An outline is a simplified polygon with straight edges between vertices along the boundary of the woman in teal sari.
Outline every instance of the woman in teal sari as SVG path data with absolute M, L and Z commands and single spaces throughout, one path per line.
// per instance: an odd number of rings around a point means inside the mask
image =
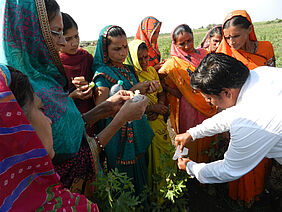
M 133 66 L 123 64 L 124 61 L 128 53 L 128 48 L 126 35 L 123 29 L 117 26 L 112 26 L 110 25 L 101 30 L 97 44 L 94 58 L 93 69 L 95 72 L 94 77 L 95 87 L 96 85 L 95 93 L 96 105 L 100 104 L 104 100 L 109 97 L 110 88 L 119 80 L 123 80 L 123 89 L 128 90 L 140 90 L 143 95 L 151 88 L 152 84 L 147 82 L 142 83 L 138 83 L 137 77 Z M 143 116 L 141 120 L 131 122 L 124 125 L 112 138 L 105 148 L 109 169 L 117 168 L 121 172 L 127 172 L 128 177 L 132 178 L 136 194 L 140 194 L 143 190 L 145 185 L 147 185 L 147 170 L 148 162 L 146 159 L 146 155 L 154 135 L 152 130 L 149 125 L 145 116 Z M 105 122 L 105 126 L 109 124 L 112 119 L 108 118 Z
M 92 182 L 95 178 L 98 172 L 97 151 L 96 141 L 99 146 L 105 146 L 111 137 L 122 125 L 121 119 L 129 120 L 124 117 L 120 117 L 114 128 L 109 129 L 110 134 L 101 132 L 95 139 L 87 139 L 85 132 L 85 124 L 92 124 L 102 118 L 115 115 L 128 97 L 123 95 L 114 97 L 118 97 L 118 99 L 103 102 L 100 106 L 95 108 L 81 116 L 73 101 L 64 88 L 66 84 L 66 80 L 58 53 L 59 46 L 64 44 L 65 40 L 62 35 L 63 25 L 59 6 L 55 0 L 0 0 L 0 63 L 9 65 L 19 70 L 28 76 L 34 90 L 43 102 L 45 115 L 51 119 L 52 123 L 52 130 L 54 145 L 55 157 L 52 161 L 64 187 L 70 188 L 74 188 L 73 183 L 81 179 L 85 182 Z M 84 187 L 80 186 L 76 192 L 85 193 Z M 93 185 L 89 191 L 91 196 Z

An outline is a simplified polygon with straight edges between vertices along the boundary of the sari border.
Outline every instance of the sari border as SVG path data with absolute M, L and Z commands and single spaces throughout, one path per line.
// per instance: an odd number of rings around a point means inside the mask
M 55 65 L 62 74 L 64 75 L 64 69 L 58 53 L 55 48 L 51 35 L 50 27 L 45 5 L 44 0 L 35 0 L 36 5 L 36 9 L 38 14 L 39 21 L 42 33 L 44 39 L 48 50 Z

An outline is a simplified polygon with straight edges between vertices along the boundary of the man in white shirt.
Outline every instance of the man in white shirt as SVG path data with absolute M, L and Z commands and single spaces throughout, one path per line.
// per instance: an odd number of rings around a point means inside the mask
M 180 145 L 180 150 L 188 143 L 196 139 L 214 135 L 223 132 L 230 131 L 230 143 L 223 160 L 219 160 L 211 163 L 196 163 L 187 158 L 178 158 L 178 165 L 179 169 L 186 170 L 188 174 L 195 177 L 202 183 L 222 183 L 235 180 L 246 174 L 259 164 L 263 157 L 274 158 L 282 165 L 282 69 L 263 66 L 250 71 L 244 64 L 232 57 L 219 53 L 206 56 L 191 77 L 191 86 L 196 90 L 200 91 L 206 100 L 224 110 L 210 118 L 205 120 L 202 124 L 190 129 L 185 133 L 177 135 L 175 139 L 176 146 Z

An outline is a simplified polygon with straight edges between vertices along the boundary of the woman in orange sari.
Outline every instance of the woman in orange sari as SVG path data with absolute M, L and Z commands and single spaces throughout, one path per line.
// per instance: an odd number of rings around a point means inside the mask
M 161 22 L 154 17 L 150 16 L 144 18 L 139 26 L 136 34 L 135 39 L 144 40 L 148 48 L 149 60 L 148 66 L 152 66 L 153 67 L 157 70 L 159 70 L 162 64 L 161 61 L 161 55 L 159 50 L 157 41 L 159 34 L 162 22 Z
M 217 52 L 222 52 L 239 60 L 243 63 L 251 70 L 259 66 L 275 66 L 275 58 L 272 44 L 268 41 L 257 41 L 252 22 L 247 12 L 243 10 L 237 10 L 228 14 L 225 19 L 223 25 L 223 33 L 224 37 L 217 50 Z M 266 158 L 260 163 L 259 165 L 250 172 L 237 180 L 229 183 L 229 196 L 233 199 L 242 202 L 247 206 L 250 207 L 255 200 L 258 199 L 258 195 L 261 194 L 264 189 L 266 179 L 270 172 L 271 166 L 271 160 Z
M 188 129 L 197 125 L 207 118 L 210 117 L 216 113 L 216 108 L 206 102 L 200 93 L 194 91 L 190 85 L 190 74 L 194 72 L 194 71 L 201 61 L 206 56 L 206 52 L 203 48 L 197 49 L 194 48 L 193 33 L 189 26 L 185 24 L 182 24 L 175 28 L 171 35 L 172 42 L 171 49 L 171 57 L 166 61 L 158 72 L 161 78 L 164 78 L 165 82 L 164 88 L 168 94 L 168 99 L 170 106 L 170 121 L 176 133 L 184 133 Z M 208 160 L 207 155 L 201 152 L 207 148 L 213 138 L 209 138 L 199 139 L 201 141 L 195 142 L 191 142 L 189 145 L 189 157 L 198 162 L 203 162 Z

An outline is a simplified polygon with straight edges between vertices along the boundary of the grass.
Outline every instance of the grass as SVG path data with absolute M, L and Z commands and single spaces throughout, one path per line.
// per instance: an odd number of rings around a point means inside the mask
M 278 19 L 270 21 L 254 23 L 255 32 L 258 40 L 261 41 L 270 41 L 274 47 L 274 51 L 276 59 L 276 66 L 282 68 L 282 20 Z M 166 33 L 167 34 L 160 34 L 158 40 L 159 49 L 161 53 L 163 59 L 167 59 L 170 55 L 170 49 L 171 43 L 170 34 Z M 197 29 L 193 30 L 194 36 L 194 46 L 197 47 L 199 46 L 203 38 L 208 30 L 207 28 L 200 28 L 202 29 Z M 87 50 L 87 51 L 93 55 L 94 55 L 95 50 L 95 46 L 87 46 L 83 48 Z M 134 39 L 134 37 L 130 37 L 129 36 L 128 41 L 129 42 Z

